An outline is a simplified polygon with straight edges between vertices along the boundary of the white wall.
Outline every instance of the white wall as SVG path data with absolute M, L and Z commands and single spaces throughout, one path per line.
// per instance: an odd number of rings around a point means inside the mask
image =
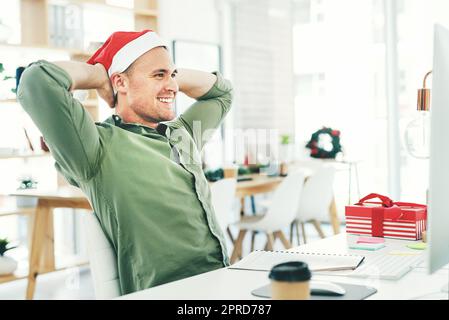
M 214 0 L 164 0 L 159 2 L 159 33 L 166 41 L 179 40 L 192 40 L 197 41 L 219 43 L 220 27 L 220 20 L 216 5 Z

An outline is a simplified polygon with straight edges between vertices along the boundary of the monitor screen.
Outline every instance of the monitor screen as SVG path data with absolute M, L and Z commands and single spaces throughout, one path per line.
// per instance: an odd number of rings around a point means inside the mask
M 431 124 L 429 178 L 428 235 L 429 241 L 428 259 L 429 267 L 429 272 L 432 273 L 449 263 L 449 30 L 440 25 L 435 25 L 434 34 L 434 51 L 432 93 L 432 101 L 430 110 L 431 116 Z

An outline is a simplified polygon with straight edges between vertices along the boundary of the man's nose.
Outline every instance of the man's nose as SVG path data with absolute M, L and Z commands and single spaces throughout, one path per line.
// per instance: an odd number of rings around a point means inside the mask
M 170 77 L 166 86 L 166 89 L 170 91 L 177 92 L 179 88 L 179 87 L 176 80 L 175 79 L 175 78 Z

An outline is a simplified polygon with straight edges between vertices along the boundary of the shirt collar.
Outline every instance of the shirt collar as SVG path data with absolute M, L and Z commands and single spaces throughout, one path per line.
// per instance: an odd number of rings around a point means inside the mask
M 114 125 L 131 132 L 143 135 L 152 137 L 156 137 L 160 136 L 168 138 L 169 133 L 168 126 L 160 122 L 156 129 L 140 124 L 136 123 L 132 123 L 124 122 L 119 115 L 114 114 L 106 119 L 104 122 L 109 124 Z

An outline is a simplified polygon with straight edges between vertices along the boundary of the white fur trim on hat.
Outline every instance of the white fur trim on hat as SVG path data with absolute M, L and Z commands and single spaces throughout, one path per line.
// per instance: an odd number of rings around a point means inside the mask
M 139 37 L 128 43 L 119 50 L 114 56 L 110 67 L 108 71 L 109 76 L 115 73 L 124 71 L 136 60 L 142 55 L 153 48 L 162 46 L 168 48 L 164 42 L 155 32 L 150 31 L 145 33 Z

